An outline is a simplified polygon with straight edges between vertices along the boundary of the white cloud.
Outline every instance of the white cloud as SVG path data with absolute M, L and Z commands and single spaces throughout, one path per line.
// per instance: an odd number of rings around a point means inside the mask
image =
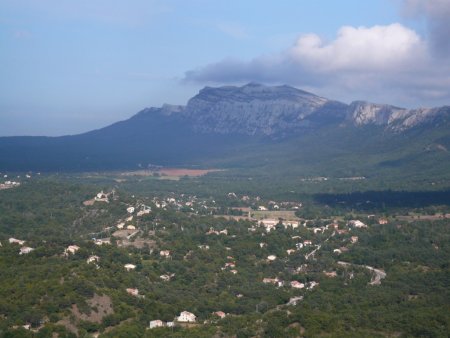
M 342 27 L 339 31 L 336 39 L 330 43 L 324 43 L 319 36 L 312 34 L 301 36 L 290 50 L 289 53 L 293 60 L 305 66 L 315 67 L 317 71 L 355 70 L 366 71 L 393 70 L 406 67 L 416 62 L 418 58 L 424 59 L 426 52 L 425 47 L 419 36 L 413 31 L 406 28 L 399 24 L 393 24 L 388 26 L 360 27 L 356 28 L 348 26 Z
M 319 94 L 347 101 L 361 99 L 407 106 L 450 104 L 450 62 L 445 58 L 434 58 L 428 41 L 423 39 L 414 31 L 398 23 L 384 26 L 362 27 L 344 26 L 339 30 L 335 39 L 328 42 L 315 34 L 300 35 L 291 48 L 272 56 L 257 57 L 249 61 L 231 60 L 227 59 L 186 73 L 185 80 L 200 83 L 240 83 L 248 81 L 258 81 L 268 83 L 285 83 L 309 89 Z

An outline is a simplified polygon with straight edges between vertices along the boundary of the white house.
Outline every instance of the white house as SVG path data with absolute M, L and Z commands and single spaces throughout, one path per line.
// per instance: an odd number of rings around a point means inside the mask
M 168 250 L 161 250 L 160 252 L 160 256 L 163 257 L 167 258 L 170 257 L 170 251 Z
M 74 254 L 80 249 L 80 247 L 76 245 L 70 245 L 65 249 L 64 253 L 65 255 Z
M 139 296 L 139 290 L 136 288 L 128 288 L 127 287 L 126 292 L 129 294 L 133 296 Z
M 110 238 L 104 238 L 102 239 L 96 239 L 94 240 L 94 244 L 97 245 L 101 246 L 102 245 L 106 245 L 111 244 L 111 242 Z
M 26 242 L 23 240 L 21 240 L 13 238 L 9 238 L 9 243 L 13 244 L 17 244 L 22 245 Z
M 279 222 L 279 220 L 273 219 L 262 219 L 261 222 L 261 224 L 265 227 L 267 232 L 270 232 L 273 228 L 274 230 Z
M 348 226 L 356 228 L 367 228 L 367 225 L 362 222 L 363 221 L 357 220 L 350 220 L 347 224 Z
M 217 311 L 213 313 L 215 315 L 222 319 L 226 317 L 226 314 L 222 311 Z
M 135 270 L 136 266 L 136 265 L 128 263 L 129 264 L 125 264 L 124 267 L 127 271 Z
M 160 279 L 161 279 L 166 282 L 170 281 L 172 277 L 173 278 L 175 275 L 175 273 L 171 273 L 173 274 L 166 274 L 160 275 Z
M 267 258 L 268 261 L 275 261 L 277 257 L 274 255 L 269 255 Z
M 178 317 L 177 316 L 177 321 L 180 322 L 196 322 L 196 317 L 194 314 L 187 311 L 182 311 Z
M 126 209 L 129 214 L 130 214 L 134 213 L 135 209 L 135 208 L 131 206 Z
M 158 327 L 164 327 L 165 325 L 166 324 L 162 321 L 160 320 L 151 320 L 149 324 L 149 328 L 152 329 Z
M 94 255 L 90 256 L 87 260 L 88 265 L 89 264 L 92 263 L 99 262 L 100 258 L 99 256 Z
M 305 287 L 304 283 L 301 283 L 297 281 L 292 281 L 291 280 L 290 285 L 292 288 L 303 289 Z
M 34 248 L 28 247 L 24 247 L 20 248 L 20 250 L 19 254 L 21 255 L 24 254 L 27 254 L 34 250 Z
M 283 224 L 285 228 L 290 227 L 292 227 L 294 229 L 299 227 L 299 222 L 297 221 L 283 221 Z

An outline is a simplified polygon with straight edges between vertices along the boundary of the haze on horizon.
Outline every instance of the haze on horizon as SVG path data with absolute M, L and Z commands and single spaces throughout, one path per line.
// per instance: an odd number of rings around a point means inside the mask
M 0 3 L 0 136 L 27 135 L 59 135 L 80 133 L 128 118 L 141 109 L 166 103 L 183 104 L 203 87 L 254 82 L 269 84 L 288 84 L 329 98 L 347 102 L 363 100 L 409 107 L 450 105 L 450 0 L 385 0 L 301 1 L 289 0 L 281 2 L 239 1 L 215 2 L 204 0 L 134 0 L 130 1 L 6 0 Z

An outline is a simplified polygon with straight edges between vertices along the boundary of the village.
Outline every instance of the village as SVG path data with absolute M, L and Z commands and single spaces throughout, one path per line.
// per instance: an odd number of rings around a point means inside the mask
M 370 212 L 311 213 L 309 201 L 267 198 L 256 195 L 228 191 L 212 196 L 170 191 L 140 193 L 123 191 L 118 185 L 110 187 L 103 185 L 97 190 L 87 189 L 80 191 L 76 204 L 64 188 L 57 188 L 61 196 L 67 196 L 71 202 L 66 206 L 77 216 L 68 223 L 62 223 L 61 235 L 49 237 L 57 228 L 58 209 L 51 209 L 46 214 L 48 225 L 43 232 L 32 235 L 19 231 L 0 238 L 0 257 L 8 256 L 10 260 L 19 262 L 17 269 L 24 264 L 53 264 L 54 276 L 49 276 L 58 288 L 65 288 L 66 284 L 77 291 L 64 301 L 64 309 L 51 317 L 35 317 L 12 323 L 9 327 L 36 333 L 52 323 L 63 327 L 68 331 L 78 335 L 85 328 L 95 337 L 126 326 L 131 317 L 150 336 L 167 335 L 185 330 L 193 331 L 215 327 L 223 327 L 246 318 L 263 318 L 279 312 L 286 314 L 303 311 L 316 299 L 334 290 L 365 290 L 370 293 L 388 286 L 392 274 L 389 266 L 367 254 L 374 234 L 396 231 L 408 231 L 409 219 L 384 213 Z M 41 178 L 10 175 L 4 179 L 21 183 L 3 192 L 11 195 L 40 184 Z M 429 248 L 437 252 L 442 244 L 432 241 Z M 59 197 L 55 196 L 49 203 L 60 205 Z M 416 217 L 410 219 L 419 222 L 427 222 L 424 214 L 423 219 Z
M 216 259 L 221 262 L 215 272 L 216 276 L 239 275 L 248 267 L 247 258 L 233 248 L 242 240 L 250 247 L 246 250 L 256 256 L 252 264 L 258 269 L 257 278 L 251 283 L 260 283 L 279 290 L 290 296 L 285 304 L 274 304 L 276 309 L 282 306 L 294 306 L 300 303 L 307 292 L 312 292 L 321 286 L 320 280 L 324 278 L 336 278 L 346 270 L 345 275 L 352 277 L 354 269 L 360 270 L 360 268 L 339 260 L 340 256 L 359 243 L 358 233 L 369 227 L 362 220 L 352 220 L 332 219 L 327 222 L 302 219 L 295 216 L 295 212 L 302 207 L 302 203 L 283 201 L 262 201 L 260 197 L 238 196 L 234 193 L 227 194 L 226 199 L 238 200 L 244 205 L 238 208 L 230 208 L 241 212 L 239 216 L 217 214 L 218 204 L 212 199 L 200 199 L 194 196 L 180 195 L 173 194 L 165 197 L 133 198 L 125 203 L 121 201 L 118 193 L 114 189 L 108 192 L 100 191 L 92 199 L 84 201 L 83 205 L 88 208 L 98 208 L 114 203 L 120 205 L 122 217 L 95 233 L 90 234 L 87 240 L 97 246 L 116 246 L 120 248 L 129 249 L 133 259 L 123 265 L 123 270 L 132 274 L 140 274 L 145 263 L 139 253 L 146 252 L 147 260 L 161 266 L 159 277 L 152 282 L 160 288 L 169 290 L 174 282 L 182 278 L 179 273 L 170 271 L 170 265 L 180 261 L 182 265 L 196 256 L 221 251 L 223 256 Z M 190 217 L 210 217 L 216 224 L 205 225 L 203 232 L 195 237 L 203 238 L 187 251 L 180 251 L 179 246 L 171 246 L 167 239 L 172 231 L 176 237 L 193 231 L 183 224 L 169 223 L 163 219 L 162 215 L 169 212 Z M 148 329 L 179 326 L 188 327 L 236 315 L 218 307 L 206 319 L 203 314 L 201 323 L 192 309 L 186 308 L 172 320 L 165 321 L 160 318 L 149 318 Z M 322 271 L 318 272 L 315 266 L 320 250 L 332 241 L 336 244 L 326 249 L 333 258 L 336 264 Z M 67 246 L 60 254 L 60 257 L 74 260 L 86 242 L 77 241 Z M 30 255 L 36 249 L 28 246 L 26 241 L 10 237 L 7 243 L 18 246 L 18 255 Z M 366 266 L 366 270 L 371 272 L 372 277 L 368 284 L 378 286 L 386 275 L 383 270 Z M 145 299 L 149 291 L 142 291 L 139 286 L 130 284 L 123 291 L 131 297 Z M 86 264 L 94 266 L 96 270 L 102 270 L 104 257 L 100 254 L 91 254 L 86 259 Z M 241 292 L 237 292 L 235 298 L 249 297 Z M 281 246 L 277 233 L 286 237 Z M 387 220 L 379 217 L 377 224 L 386 224 Z M 277 243 L 271 243 L 272 238 L 276 238 Z M 230 225 L 223 226 L 224 221 Z M 277 217 L 279 214 L 287 218 Z

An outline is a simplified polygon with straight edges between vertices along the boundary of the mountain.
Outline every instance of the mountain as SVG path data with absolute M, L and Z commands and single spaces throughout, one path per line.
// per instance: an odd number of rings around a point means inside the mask
M 397 168 L 400 173 L 406 168 L 423 172 L 424 165 L 435 160 L 440 164 L 434 167 L 433 175 L 449 164 L 450 133 L 448 128 L 450 120 L 450 107 L 410 110 L 387 105 L 358 101 L 348 104 L 328 99 L 288 86 L 268 86 L 252 83 L 240 87 L 226 86 L 217 88 L 205 87 L 184 106 L 165 105 L 160 108 L 146 108 L 127 120 L 115 123 L 104 128 L 73 136 L 51 137 L 0 137 L 0 170 L 73 171 L 145 168 L 149 165 L 182 166 L 196 165 L 222 167 L 268 168 L 273 171 L 295 174 L 314 174 L 334 172 L 341 174 L 368 174 Z

